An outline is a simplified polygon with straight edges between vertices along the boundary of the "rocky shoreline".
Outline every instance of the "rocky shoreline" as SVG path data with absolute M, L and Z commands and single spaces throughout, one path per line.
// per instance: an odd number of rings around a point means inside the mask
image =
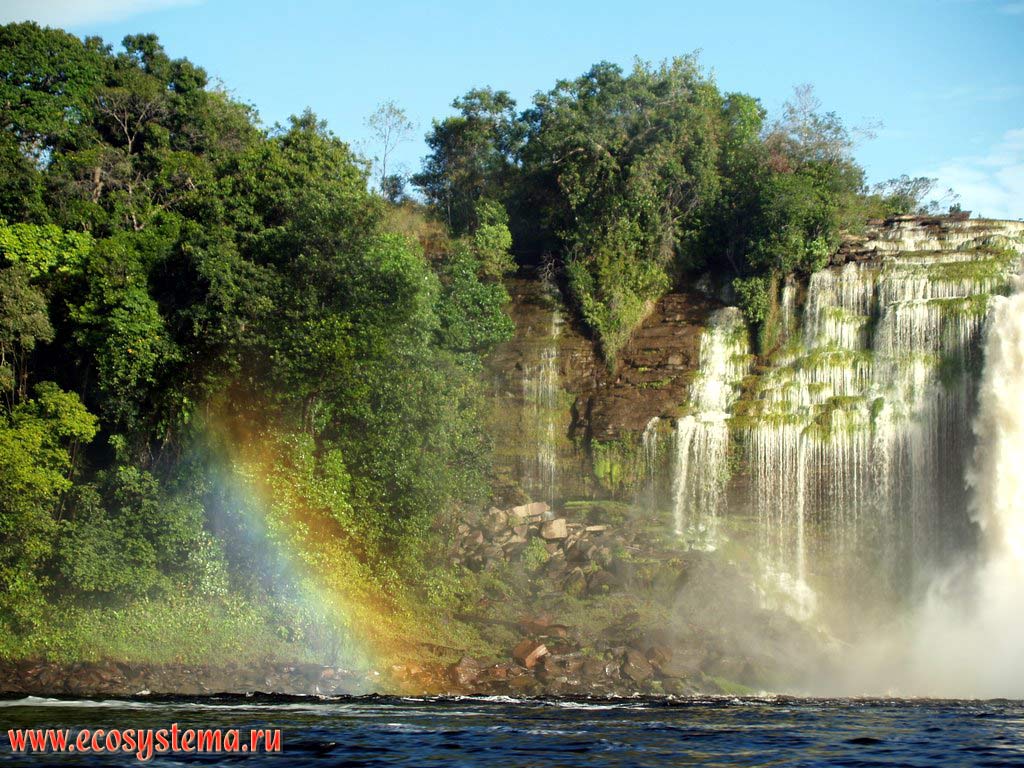
M 606 502 L 567 503 L 557 516 L 546 502 L 532 502 L 469 516 L 456 525 L 449 554 L 452 564 L 476 575 L 482 586 L 476 603 L 451 619 L 471 627 L 480 636 L 475 651 L 422 644 L 409 648 L 408 659 L 371 670 L 275 661 L 247 666 L 127 663 L 116 660 L 65 664 L 41 660 L 0 661 L 0 694 L 123 696 L 145 694 L 208 695 L 218 693 L 272 693 L 321 696 L 380 694 L 427 695 L 588 696 L 677 695 L 757 692 L 784 686 L 813 663 L 816 643 L 796 622 L 777 612 L 762 610 L 746 576 L 714 553 L 686 552 L 656 542 L 637 520 Z
M 715 693 L 726 692 L 705 676 L 695 680 L 691 672 L 672 660 L 671 648 L 654 646 L 645 653 L 635 648 L 624 648 L 607 661 L 572 653 L 551 653 L 543 643 L 528 641 L 515 651 L 520 660 L 493 665 L 467 656 L 452 665 L 397 664 L 386 675 L 376 671 L 356 672 L 338 667 L 309 664 L 276 664 L 253 668 L 174 664 L 158 665 L 136 664 L 114 661 L 62 663 L 43 661 L 0 661 L 0 696 L 26 695 L 95 697 L 157 695 L 272 694 L 330 696 L 400 693 L 410 695 L 609 696 Z

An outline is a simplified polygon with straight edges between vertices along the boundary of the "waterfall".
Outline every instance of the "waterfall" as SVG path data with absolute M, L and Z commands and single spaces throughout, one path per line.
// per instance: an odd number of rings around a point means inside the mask
M 775 353 L 728 424 L 743 435 L 749 472 L 749 509 L 758 526 L 758 553 L 766 579 L 766 600 L 806 619 L 816 608 L 816 592 L 828 592 L 832 598 L 858 600 L 877 589 L 877 604 L 925 590 L 934 571 L 949 566 L 972 538 L 962 477 L 972 442 L 969 426 L 976 386 L 974 375 L 991 295 L 1003 289 L 1019 265 L 1019 253 L 981 246 L 976 251 L 936 251 L 823 269 L 810 277 L 800 327 L 794 338 Z M 792 288 L 783 287 L 781 314 L 786 324 L 794 317 Z M 691 456 L 688 468 L 690 476 L 700 475 Z
M 981 526 L 988 555 L 993 562 L 1002 562 L 1016 570 L 1019 578 L 1024 576 L 1024 280 L 1018 276 L 1014 281 L 1015 293 L 1009 298 L 998 297 L 994 301 L 985 342 L 985 365 L 979 392 L 979 407 L 973 426 L 976 443 L 967 479 L 972 495 L 970 510 L 972 519 Z
M 563 320 L 557 309 L 551 313 L 550 329 L 539 352 L 538 363 L 524 366 L 522 378 L 523 398 L 534 435 L 535 450 L 523 470 L 521 481 L 524 488 L 533 499 L 554 503 L 558 479 L 558 440 L 561 387 L 559 375 L 559 340 Z
M 716 545 L 717 520 L 729 475 L 729 445 L 728 410 L 738 397 L 740 384 L 749 367 L 749 342 L 741 313 L 736 308 L 728 307 L 713 312 L 701 339 L 698 373 L 691 387 L 689 405 L 692 412 L 677 420 L 672 492 L 674 532 L 693 546 L 712 548 Z
M 966 509 L 980 531 L 980 547 L 935 575 L 922 603 L 902 622 L 870 636 L 843 657 L 851 678 L 838 683 L 840 688 L 849 693 L 884 692 L 941 697 L 1018 698 L 1024 695 L 1024 659 L 1019 652 L 1024 642 L 1024 472 L 1024 288 L 1024 279 L 1017 277 L 1012 280 L 1015 291 L 1011 297 L 994 296 L 984 336 L 984 363 L 973 421 L 974 446 L 964 474 L 970 494 Z

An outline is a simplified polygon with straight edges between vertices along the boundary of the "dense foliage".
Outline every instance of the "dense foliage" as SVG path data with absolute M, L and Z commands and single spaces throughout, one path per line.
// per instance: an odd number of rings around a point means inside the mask
M 26 22 L 0 28 L 0 655 L 124 655 L 145 639 L 148 659 L 252 653 L 278 641 L 338 650 L 325 628 L 339 621 L 303 599 L 304 583 L 341 601 L 348 616 L 368 605 L 384 606 L 392 619 L 414 604 L 424 613 L 453 583 L 432 558 L 440 541 L 434 524 L 462 505 L 481 503 L 488 492 L 489 446 L 484 430 L 481 358 L 512 332 L 503 280 L 518 264 L 551 266 L 611 363 L 655 298 L 705 272 L 732 290 L 754 324 L 770 318 L 781 276 L 820 268 L 847 231 L 867 216 L 916 211 L 929 180 L 902 178 L 868 195 L 848 130 L 804 91 L 773 124 L 754 97 L 721 92 L 692 56 L 624 71 L 606 62 L 541 94 L 521 113 L 507 92 L 476 88 L 454 102 L 457 114 L 433 124 L 425 166 L 412 178 L 432 212 L 408 198 L 389 158 L 412 127 L 398 105 L 387 101 L 367 123 L 382 144 L 375 171 L 309 111 L 270 129 L 188 60 L 170 58 L 154 35 L 129 35 L 118 49 Z M 390 620 L 367 622 L 383 634 Z
M 266 130 L 250 108 L 209 85 L 206 72 L 186 60 L 170 58 L 153 35 L 127 36 L 121 50 L 28 23 L 0 27 L 0 476 L 0 632 L 10 653 L 54 617 L 94 608 L 137 622 L 143 606 L 192 596 L 237 618 L 247 611 L 271 625 L 290 623 L 288 596 L 277 594 L 260 549 L 247 539 L 245 502 L 225 478 L 244 466 L 262 468 L 251 487 L 308 529 L 329 521 L 336 543 L 289 542 L 294 531 L 266 523 L 271 538 L 316 568 L 339 541 L 368 574 L 393 574 L 399 561 L 410 583 L 424 575 L 429 524 L 453 505 L 482 498 L 486 490 L 488 448 L 482 429 L 479 357 L 510 332 L 501 277 L 510 269 L 508 219 L 498 203 L 473 204 L 475 221 L 428 258 L 417 240 L 395 232 L 386 200 L 368 190 L 368 165 L 310 112 Z M 52 620 L 44 642 L 62 642 Z
M 740 93 L 723 93 L 690 55 L 655 66 L 638 61 L 628 74 L 615 64 L 599 63 L 577 79 L 559 81 L 552 90 L 536 95 L 531 107 L 517 114 L 514 101 L 504 91 L 474 90 L 452 104 L 460 114 L 435 123 L 427 141 L 431 149 L 423 172 L 412 180 L 455 230 L 473 225 L 473 202 L 482 199 L 500 200 L 511 214 L 516 254 L 524 264 L 552 258 L 563 268 L 565 287 L 611 363 L 655 298 L 706 271 L 728 286 L 735 281 L 736 295 L 753 323 L 763 321 L 767 288 L 785 274 L 819 269 L 840 244 L 840 237 L 872 216 L 913 212 L 930 188 L 929 179 L 901 179 L 869 195 L 862 170 L 852 158 L 853 136 L 834 113 L 822 113 L 809 88 L 800 88 L 779 119 L 768 124 L 765 111 L 755 98 Z

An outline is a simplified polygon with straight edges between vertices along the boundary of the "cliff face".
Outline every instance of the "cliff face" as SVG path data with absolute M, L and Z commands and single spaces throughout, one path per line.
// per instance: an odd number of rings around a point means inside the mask
M 496 444 L 496 471 L 502 491 L 517 484 L 528 497 L 553 503 L 556 499 L 600 497 L 638 480 L 641 467 L 631 466 L 626 477 L 615 460 L 599 461 L 595 472 L 594 445 L 601 456 L 634 442 L 656 419 L 674 419 L 684 409 L 699 360 L 703 325 L 710 313 L 722 304 L 700 293 L 671 293 L 658 300 L 624 349 L 615 368 L 610 371 L 599 355 L 593 342 L 562 304 L 556 290 L 538 281 L 517 279 L 508 283 L 512 301 L 509 311 L 516 327 L 515 337 L 494 351 L 486 366 L 493 399 L 492 433 Z
M 887 256 L 911 255 L 921 252 L 969 252 L 980 247 L 997 243 L 1008 245 L 1014 240 L 1024 236 L 1024 221 L 1013 221 L 982 219 L 969 219 L 953 216 L 902 216 L 887 220 L 871 221 L 863 235 L 848 236 L 832 261 L 833 265 L 841 265 L 851 261 L 878 261 Z

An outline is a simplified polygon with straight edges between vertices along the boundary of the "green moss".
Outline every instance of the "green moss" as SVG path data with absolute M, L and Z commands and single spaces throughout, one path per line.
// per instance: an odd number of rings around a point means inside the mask
M 638 435 L 609 441 L 593 441 L 590 445 L 590 453 L 593 473 L 606 491 L 614 495 L 622 496 L 633 492 L 638 489 L 646 476 L 646 458 Z

